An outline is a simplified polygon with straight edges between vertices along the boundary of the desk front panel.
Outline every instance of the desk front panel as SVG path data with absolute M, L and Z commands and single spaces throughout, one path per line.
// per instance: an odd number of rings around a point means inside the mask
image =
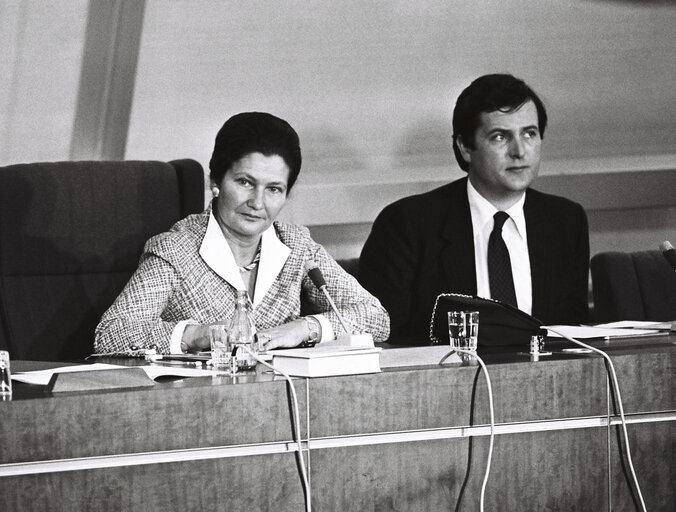
M 480 493 L 486 466 L 489 437 L 476 437 L 318 450 L 311 451 L 313 506 L 316 510 L 368 510 L 379 511 L 402 510 L 439 510 L 478 511 Z M 490 475 L 486 491 L 485 510 L 506 511 L 533 511 L 551 510 L 570 511 L 603 511 L 608 499 L 608 486 L 606 449 L 607 439 L 604 429 L 578 429 L 572 430 L 516 434 L 496 436 Z
M 644 500 L 648 511 L 656 511 L 673 512 L 676 501 L 674 482 L 675 471 L 674 444 L 676 437 L 676 421 L 630 424 L 627 428 L 633 464 L 640 484 Z M 624 440 L 621 436 L 621 426 L 611 428 L 610 440 L 611 444 L 610 451 L 612 491 L 611 496 L 613 512 L 632 512 L 640 509 L 637 495 L 631 482 L 630 472 L 626 456 Z
M 312 379 L 309 383 L 311 437 L 325 437 L 351 435 L 374 432 L 386 432 L 453 427 L 490 423 L 486 378 L 477 366 L 428 368 L 411 371 L 386 371 L 381 374 Z M 598 358 L 583 357 L 578 359 L 532 362 L 527 360 L 508 364 L 492 364 L 488 366 L 493 389 L 496 423 L 536 421 L 607 415 L 606 373 L 603 361 Z
M 290 454 L 269 454 L 260 456 L 95 469 L 0 478 L 0 510 L 7 511 L 117 512 L 122 511 L 262 511 L 297 512 L 304 509 L 304 498 L 294 456 Z
M 229 377 L 208 377 L 172 384 L 157 384 L 155 388 L 62 395 L 0 403 L 3 420 L 0 424 L 0 463 L 112 455 L 261 443 L 286 442 L 293 440 L 286 381 L 282 380 L 233 383 Z M 299 406 L 301 413 L 306 407 L 303 381 L 299 381 Z M 306 436 L 305 415 L 301 414 L 301 433 Z
M 171 454 L 170 450 L 195 450 L 199 453 L 190 460 L 28 475 L 0 477 L 0 507 L 4 510 L 90 510 L 140 509 L 147 510 L 210 509 L 219 502 L 227 509 L 302 510 L 303 494 L 294 456 L 287 386 L 283 381 L 262 375 L 237 384 L 225 379 L 188 379 L 182 382 L 158 384 L 155 388 L 26 398 L 0 404 L 3 420 L 0 424 L 0 464 L 68 458 L 151 453 Z M 314 506 L 320 510 L 454 509 L 475 511 L 485 467 L 488 413 L 486 382 L 476 366 L 429 367 L 389 370 L 379 374 L 296 380 L 304 439 L 310 438 L 310 471 Z M 616 428 L 604 426 L 609 410 L 605 364 L 599 357 L 555 357 L 535 363 L 523 358 L 487 354 L 498 427 L 506 429 L 496 436 L 494 457 L 486 498 L 487 510 L 535 510 L 631 510 L 632 495 L 618 455 Z M 646 349 L 618 346 L 612 355 L 618 371 L 626 412 L 641 422 L 629 425 L 631 447 L 644 495 L 652 510 L 668 510 L 674 499 L 673 480 L 674 401 L 673 394 L 673 343 L 665 339 Z M 200 448 L 255 449 L 257 454 L 226 454 L 210 460 L 199 460 Z

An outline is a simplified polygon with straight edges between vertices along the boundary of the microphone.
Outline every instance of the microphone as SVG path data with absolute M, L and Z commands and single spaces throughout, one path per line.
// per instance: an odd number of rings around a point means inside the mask
M 373 347 L 373 340 L 371 334 L 353 334 L 338 310 L 327 288 L 327 284 L 323 275 L 315 261 L 308 260 L 305 265 L 307 273 L 313 283 L 319 290 L 323 292 L 329 303 L 332 310 L 336 315 L 346 333 L 346 336 L 341 336 L 332 342 L 322 342 L 321 346 L 334 345 L 338 346 L 367 347 Z
M 669 241 L 664 241 L 659 246 L 662 253 L 664 257 L 667 261 L 673 270 L 676 271 L 676 251 L 672 245 Z
M 315 286 L 319 289 L 325 291 L 327 286 L 326 282 L 322 273 L 314 261 L 311 260 L 306 262 L 306 268 L 308 275 L 312 281 Z
M 318 289 L 324 293 L 333 311 L 337 316 L 341 324 L 348 335 L 352 334 L 351 329 L 349 328 L 339 312 L 327 289 L 327 284 L 321 271 L 313 260 L 306 261 L 306 270 L 313 283 Z

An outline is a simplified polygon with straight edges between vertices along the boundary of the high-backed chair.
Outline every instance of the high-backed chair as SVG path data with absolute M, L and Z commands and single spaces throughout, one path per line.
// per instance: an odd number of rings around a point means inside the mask
M 88 161 L 22 164 L 0 168 L 0 349 L 9 350 L 11 358 L 62 361 L 82 358 L 92 352 L 94 330 L 102 314 L 116 298 L 136 268 L 144 243 L 152 236 L 166 230 L 184 216 L 201 211 L 204 205 L 204 176 L 202 166 L 194 160 L 178 160 L 167 163 L 152 161 L 92 162 Z
M 341 259 L 337 260 L 337 263 L 349 274 L 356 278 L 358 277 L 359 271 L 359 257 L 355 258 L 351 258 Z
M 608 322 L 622 320 L 676 321 L 676 275 L 659 250 L 626 253 L 620 252 L 597 253 L 591 260 L 592 287 L 594 300 L 594 319 L 599 322 Z

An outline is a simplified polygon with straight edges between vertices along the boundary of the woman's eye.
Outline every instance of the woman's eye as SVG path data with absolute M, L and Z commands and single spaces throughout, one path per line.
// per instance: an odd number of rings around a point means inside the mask
M 243 186 L 251 186 L 251 182 L 249 180 L 242 178 L 241 178 L 237 180 L 237 183 Z

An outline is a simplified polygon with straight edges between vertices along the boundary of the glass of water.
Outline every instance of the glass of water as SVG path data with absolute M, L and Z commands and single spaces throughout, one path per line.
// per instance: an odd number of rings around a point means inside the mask
M 232 350 L 229 340 L 229 334 L 226 325 L 211 325 L 209 328 L 210 344 L 213 369 L 230 371 L 232 367 L 232 358 L 231 354 Z
M 450 345 L 457 349 L 476 351 L 478 343 L 479 315 L 478 311 L 448 311 L 448 322 Z
M 12 385 L 10 369 L 10 357 L 8 351 L 0 350 L 0 400 L 11 399 L 12 393 Z

